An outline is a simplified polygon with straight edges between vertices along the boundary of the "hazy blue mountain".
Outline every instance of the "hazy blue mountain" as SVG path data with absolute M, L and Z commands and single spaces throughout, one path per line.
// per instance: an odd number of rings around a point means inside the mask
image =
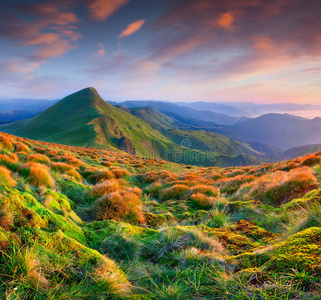
M 226 135 L 231 138 L 245 141 L 258 143 L 267 145 L 285 150 L 291 148 L 305 145 L 321 143 L 321 118 L 307 119 L 285 114 L 268 114 L 239 123 L 229 127 L 220 128 L 215 130 L 220 133 Z

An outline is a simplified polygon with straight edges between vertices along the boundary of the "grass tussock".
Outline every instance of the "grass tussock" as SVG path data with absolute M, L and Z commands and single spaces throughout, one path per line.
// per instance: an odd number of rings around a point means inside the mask
M 318 182 L 313 174 L 312 170 L 307 167 L 303 167 L 301 168 L 295 169 L 288 172 L 277 171 L 271 174 L 265 175 L 261 177 L 257 180 L 243 186 L 238 192 L 237 196 L 244 198 L 249 197 L 252 199 L 259 200 L 267 204 L 274 205 L 278 205 L 286 203 L 295 198 L 303 196 L 305 193 L 318 187 Z
M 16 180 L 13 179 L 10 171 L 6 167 L 0 166 L 0 185 L 9 186 L 9 187 L 13 187 L 17 184 Z
M 28 177 L 27 178 L 27 179 L 30 184 L 37 187 L 53 187 L 55 183 L 55 182 L 50 173 L 49 168 L 49 167 L 43 164 L 31 162 L 28 163 L 20 167 L 20 172 Z
M 119 191 L 113 192 L 101 197 L 95 202 L 94 206 L 94 210 L 97 220 L 108 220 L 112 219 L 118 221 L 125 221 L 134 224 L 144 224 L 145 220 L 144 214 L 142 210 L 142 202 L 138 195 L 131 190 L 121 190 Z

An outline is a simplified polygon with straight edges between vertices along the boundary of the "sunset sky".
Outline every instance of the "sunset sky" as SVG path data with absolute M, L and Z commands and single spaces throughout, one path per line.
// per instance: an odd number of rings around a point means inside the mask
M 44 1 L 0 0 L 0 98 L 59 98 L 88 86 L 95 86 L 105 100 L 153 99 L 158 100 L 189 101 L 248 101 L 260 103 L 289 102 L 321 104 L 321 0 L 121 0 L 56 0 Z

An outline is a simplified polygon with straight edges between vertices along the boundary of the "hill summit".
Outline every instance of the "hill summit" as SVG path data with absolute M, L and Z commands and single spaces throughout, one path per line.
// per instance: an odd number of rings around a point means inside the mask
M 75 146 L 100 148 L 108 146 L 123 150 L 129 153 L 134 154 L 139 153 L 144 154 L 148 150 L 163 150 L 170 141 L 164 138 L 159 132 L 155 130 L 146 122 L 141 119 L 136 117 L 105 102 L 98 93 L 95 88 L 90 87 L 81 90 L 66 97 L 56 103 L 35 117 L 28 119 L 1 126 L 0 130 L 12 134 L 33 139 Z M 157 147 L 153 147 L 156 141 Z

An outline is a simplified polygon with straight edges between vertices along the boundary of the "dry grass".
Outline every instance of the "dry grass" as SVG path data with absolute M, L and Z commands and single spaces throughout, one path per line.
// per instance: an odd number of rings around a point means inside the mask
M 236 195 L 244 197 L 248 196 L 253 199 L 262 201 L 264 203 L 272 205 L 278 205 L 283 204 L 295 198 L 303 196 L 307 192 L 318 187 L 318 182 L 310 168 L 306 167 L 295 169 L 289 172 L 277 171 L 271 174 L 265 175 L 261 177 L 257 180 L 243 186 Z
M 94 207 L 95 215 L 98 220 L 106 220 L 113 219 L 117 221 L 126 221 L 132 224 L 144 224 L 145 220 L 144 214 L 142 210 L 142 203 L 140 199 L 136 194 L 129 190 L 122 190 L 111 193 L 100 198 L 95 202 Z
M 208 209 L 212 208 L 214 203 L 216 200 L 216 198 L 214 197 L 209 197 L 201 193 L 191 194 L 190 199 L 191 203 L 197 208 L 202 209 Z
M 20 167 L 23 173 L 27 174 L 29 183 L 37 187 L 53 187 L 55 183 L 49 171 L 49 167 L 43 164 L 32 162 L 30 162 Z
M 17 149 L 14 149 L 18 152 L 29 153 L 30 151 L 29 147 L 23 143 L 17 143 L 15 148 Z
M 16 186 L 17 182 L 12 178 L 10 170 L 9 171 L 6 167 L 0 166 L 0 185 L 8 186 L 12 187 Z
M 217 197 L 219 194 L 219 192 L 217 188 L 213 186 L 203 185 L 200 184 L 193 187 L 189 190 L 190 194 L 193 194 L 198 193 L 213 197 Z
M 160 192 L 160 199 L 164 201 L 164 200 L 175 199 L 179 200 L 183 198 L 183 196 L 189 189 L 190 188 L 186 185 L 182 184 L 176 184 L 172 186 L 164 189 Z
M 107 180 L 105 181 L 97 184 L 93 187 L 91 191 L 91 195 L 94 196 L 99 197 L 116 191 L 120 188 L 120 184 L 119 181 L 115 180 Z
M 308 166 L 310 167 L 321 163 L 321 158 L 320 156 L 315 154 L 313 154 L 303 157 L 302 162 L 301 160 L 300 166 Z
M 27 162 L 35 162 L 47 164 L 50 163 L 50 159 L 46 156 L 41 154 L 32 154 L 27 156 Z

